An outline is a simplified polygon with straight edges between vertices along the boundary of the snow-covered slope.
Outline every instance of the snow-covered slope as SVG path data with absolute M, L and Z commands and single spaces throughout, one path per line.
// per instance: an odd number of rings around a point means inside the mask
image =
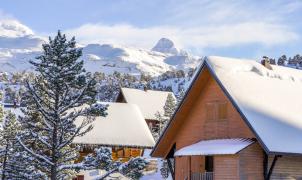
M 89 44 L 83 47 L 83 59 L 85 63 L 85 67 L 87 71 L 95 72 L 98 71 L 108 74 L 112 73 L 116 71 L 123 73 L 128 73 L 134 75 L 138 75 L 142 73 L 150 74 L 150 75 L 155 76 L 159 75 L 169 70 L 178 69 L 187 70 L 190 68 L 195 68 L 200 62 L 200 58 L 190 55 L 184 51 L 177 49 L 172 41 L 166 38 L 161 38 L 152 50 L 151 50 L 107 44 Z M 45 39 L 35 35 L 34 32 L 24 25 L 17 21 L 13 20 L 6 20 L 4 21 L 0 20 L 0 71 L 11 72 L 32 70 L 30 64 L 29 66 L 28 60 L 33 59 L 41 52 L 41 46 Z

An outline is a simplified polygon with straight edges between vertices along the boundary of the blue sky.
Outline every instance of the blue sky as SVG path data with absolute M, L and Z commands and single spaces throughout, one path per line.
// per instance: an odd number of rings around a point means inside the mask
M 9 18 L 16 19 L 34 31 L 36 35 L 45 36 L 52 35 L 59 29 L 68 34 L 75 35 L 78 41 L 83 44 L 94 43 L 114 43 L 145 48 L 151 48 L 159 38 L 164 37 L 172 39 L 178 47 L 183 48 L 197 55 L 217 55 L 250 58 L 259 58 L 263 55 L 275 57 L 285 54 L 291 56 L 302 52 L 301 34 L 302 30 L 302 1 L 270 0 L 263 1 L 259 0 L 242 1 L 222 0 L 218 1 L 206 0 L 154 0 L 150 1 L 134 0 L 30 0 L 23 1 L 17 0 L 1 1 L 0 8 L 1 19 Z

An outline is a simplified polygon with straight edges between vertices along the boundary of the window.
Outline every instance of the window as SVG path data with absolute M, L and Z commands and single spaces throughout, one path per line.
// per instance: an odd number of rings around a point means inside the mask
M 213 160 L 213 156 L 205 156 L 205 171 L 208 172 L 213 172 L 213 162 L 214 164 Z
M 206 106 L 206 116 L 207 120 L 214 120 L 215 118 L 215 103 L 207 103 Z
M 221 102 L 223 103 L 218 103 L 218 119 L 220 120 L 227 119 L 227 103 Z
M 210 102 L 206 103 L 206 119 L 209 120 L 215 120 L 215 119 L 219 120 L 223 120 L 227 119 L 227 103 L 225 102 L 213 101 L 215 102 Z

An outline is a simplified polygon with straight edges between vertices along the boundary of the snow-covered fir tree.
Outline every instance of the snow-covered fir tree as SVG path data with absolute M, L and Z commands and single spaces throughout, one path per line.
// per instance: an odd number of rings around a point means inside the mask
M 1 178 L 2 180 L 7 179 L 10 173 L 9 170 L 8 165 L 11 161 L 12 157 L 14 153 L 14 147 L 16 143 L 16 139 L 15 138 L 17 134 L 20 129 L 19 125 L 18 125 L 15 117 L 13 113 L 8 112 L 5 119 L 1 122 L 2 125 L 0 133 L 0 142 L 1 146 L 0 150 L 1 166 Z
M 165 104 L 163 108 L 164 109 L 164 113 L 162 114 L 159 112 L 156 113 L 155 116 L 158 122 L 157 126 L 154 127 L 151 131 L 156 141 L 160 136 L 161 134 L 164 130 L 168 123 L 170 119 L 174 113 L 176 106 L 177 105 L 176 100 L 172 94 L 170 93 L 169 93 L 166 100 Z
M 156 141 L 158 140 L 160 136 L 163 132 L 169 121 L 174 113 L 176 106 L 177 105 L 176 100 L 171 93 L 169 95 L 168 93 L 167 99 L 164 106 L 164 111 L 163 116 L 161 113 L 157 112 L 155 115 L 158 121 L 158 125 L 151 130 L 153 136 Z M 160 169 L 161 175 L 163 179 L 167 179 L 169 175 L 169 171 L 168 164 L 167 160 L 162 159 L 161 161 L 161 165 Z
M 16 118 L 14 114 L 9 111 L 5 111 L 5 118 L 2 123 L 0 134 L 1 138 L 0 142 L 1 146 L 0 150 L 1 168 L 1 180 L 12 179 L 46 179 L 45 174 L 37 170 L 32 164 L 33 158 L 29 157 L 27 152 L 23 151 L 22 152 L 22 148 L 16 139 L 16 135 L 21 131 L 21 127 Z
M 174 113 L 176 106 L 176 101 L 174 97 L 170 92 L 167 97 L 167 99 L 164 106 L 164 116 L 168 119 L 170 119 Z
M 90 73 L 86 73 L 83 67 L 83 61 L 79 59 L 82 54 L 82 50 L 76 47 L 75 37 L 68 41 L 59 31 L 54 39 L 50 38 L 48 43 L 43 45 L 43 54 L 34 60 L 30 61 L 36 71 L 36 76 L 31 83 L 26 82 L 27 93 L 24 99 L 26 103 L 27 107 L 23 110 L 24 116 L 20 118 L 23 131 L 17 138 L 24 151 L 25 151 L 34 159 L 35 167 L 40 171 L 46 173 L 49 179 L 53 180 L 67 178 L 67 174 L 71 174 L 74 167 L 74 162 L 78 157 L 78 149 L 72 146 L 73 139 L 78 136 L 82 136 L 92 129 L 91 123 L 94 119 L 91 113 L 91 106 L 95 101 L 96 92 L 95 87 L 96 81 L 91 77 Z M 86 118 L 76 126 L 75 122 L 79 116 L 85 116 Z M 106 107 L 100 107 L 98 115 L 105 115 L 105 111 Z

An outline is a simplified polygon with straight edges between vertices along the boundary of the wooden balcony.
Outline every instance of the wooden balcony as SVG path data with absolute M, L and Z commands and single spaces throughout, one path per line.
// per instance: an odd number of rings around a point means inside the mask
M 198 172 L 193 172 L 195 173 L 191 173 L 191 177 L 190 180 L 213 180 L 214 178 L 214 173 L 212 172 L 206 172 L 202 173 Z

